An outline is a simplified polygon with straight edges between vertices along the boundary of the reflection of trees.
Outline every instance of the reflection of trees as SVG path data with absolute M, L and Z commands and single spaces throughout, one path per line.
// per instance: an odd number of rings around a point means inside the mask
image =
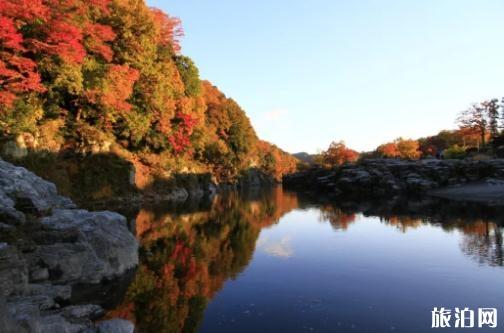
M 481 264 L 487 264 L 491 266 L 504 266 L 503 257 L 504 248 L 503 245 L 503 227 L 486 221 L 479 221 L 463 229 L 464 235 L 460 245 L 463 252 L 476 260 Z
M 350 224 L 355 223 L 356 213 L 346 213 L 340 208 L 333 205 L 326 204 L 319 207 L 320 211 L 320 221 L 328 221 L 335 230 L 347 230 Z
M 165 211 L 159 207 L 140 210 L 136 217 L 136 232 L 141 244 L 140 256 L 141 264 L 135 279 L 128 291 L 123 304 L 108 315 L 126 318 L 136 322 L 138 330 L 142 332 L 195 332 L 200 323 L 208 300 L 221 288 L 227 279 L 236 277 L 248 264 L 252 256 L 261 228 L 277 223 L 282 215 L 297 207 L 297 200 L 295 195 L 284 194 L 281 188 L 276 188 L 271 192 L 259 193 L 244 200 L 235 193 L 216 197 L 209 209 L 205 210 L 192 209 L 178 211 L 170 208 Z
M 390 216 L 385 218 L 381 217 L 380 220 L 383 223 L 387 225 L 394 226 L 396 227 L 403 232 L 407 232 L 408 229 L 415 229 L 422 225 L 424 223 L 421 219 L 413 217 L 405 216 Z
M 440 205 L 430 203 L 426 206 L 415 202 L 383 203 L 363 203 L 301 202 L 296 194 L 283 192 L 281 188 L 276 188 L 271 191 L 239 195 L 234 192 L 217 197 L 204 205 L 145 207 L 135 214 L 137 236 L 141 244 L 141 263 L 134 281 L 131 285 L 123 302 L 118 308 L 110 312 L 108 316 L 118 316 L 135 321 L 139 332 L 195 332 L 202 320 L 207 303 L 222 287 L 226 280 L 235 277 L 249 264 L 261 229 L 276 224 L 283 215 L 299 206 L 304 207 L 314 206 L 319 208 L 321 220 L 329 222 L 334 229 L 345 230 L 356 221 L 357 214 L 380 217 L 381 222 L 399 229 L 404 232 L 426 224 L 438 226 L 448 231 L 459 230 L 464 236 L 461 247 L 466 254 L 485 264 L 503 266 L 502 229 L 487 216 L 483 219 L 468 215 L 461 209 L 448 210 L 444 204 Z M 467 209 L 472 213 L 475 209 Z
M 347 202 L 339 203 L 326 203 L 316 205 L 320 210 L 320 219 L 328 222 L 337 230 L 346 230 L 351 223 L 355 222 L 355 213 L 361 213 L 372 216 L 378 216 L 381 223 L 395 227 L 404 232 L 425 225 L 434 225 L 446 231 L 458 230 L 464 235 L 460 245 L 463 252 L 480 263 L 495 266 L 504 266 L 503 224 L 495 222 L 497 217 L 502 216 L 502 210 L 495 210 L 494 214 L 490 213 L 492 209 L 485 207 L 478 207 L 452 204 L 448 205 L 444 202 L 432 201 L 401 201 L 391 202 L 373 202 L 351 203 Z M 301 207 L 306 206 L 306 202 L 301 202 Z

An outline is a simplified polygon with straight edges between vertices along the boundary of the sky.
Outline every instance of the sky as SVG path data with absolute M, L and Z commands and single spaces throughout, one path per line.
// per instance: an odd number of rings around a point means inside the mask
M 359 151 L 373 150 L 377 145 L 399 137 L 412 138 L 435 134 L 442 129 L 454 129 L 457 114 L 471 103 L 504 95 L 504 0 L 344 0 L 147 0 L 148 4 L 182 20 L 185 35 L 182 41 L 182 53 L 192 58 L 200 70 L 200 78 L 209 80 L 228 96 L 236 100 L 247 113 L 260 138 L 267 140 L 292 153 L 303 151 L 313 153 L 327 148 L 331 141 L 345 140 L 346 145 Z

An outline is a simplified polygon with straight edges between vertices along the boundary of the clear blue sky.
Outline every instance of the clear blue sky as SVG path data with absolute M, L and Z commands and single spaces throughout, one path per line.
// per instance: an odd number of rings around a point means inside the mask
M 349 146 L 358 150 L 371 150 L 378 144 L 401 136 L 413 138 L 437 133 L 440 129 L 456 127 L 454 121 L 458 112 L 469 104 L 487 98 L 504 96 L 504 0 L 363 0 L 359 1 L 315 0 L 148 0 L 149 4 L 181 18 L 185 32 L 182 44 L 184 54 L 194 59 L 200 70 L 201 77 L 209 80 L 238 102 L 247 113 L 260 137 L 274 143 L 290 152 L 306 151 L 311 152 L 326 148 L 332 140 L 344 140 Z

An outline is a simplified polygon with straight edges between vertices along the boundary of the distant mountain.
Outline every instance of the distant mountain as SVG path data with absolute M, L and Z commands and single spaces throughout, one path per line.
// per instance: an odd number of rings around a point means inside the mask
M 308 164 L 315 164 L 315 157 L 318 156 L 314 154 L 310 154 L 306 152 L 298 152 L 291 155 L 295 157 L 299 160 Z

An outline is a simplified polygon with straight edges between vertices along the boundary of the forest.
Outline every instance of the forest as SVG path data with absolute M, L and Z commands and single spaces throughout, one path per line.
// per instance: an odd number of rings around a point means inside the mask
M 275 146 L 259 139 L 245 113 L 236 101 L 228 97 L 208 81 L 200 79 L 198 69 L 192 60 L 181 53 L 182 24 L 180 20 L 157 9 L 148 7 L 143 0 L 23 0 L 5 0 L 0 3 L 0 136 L 3 156 L 18 158 L 20 162 L 59 184 L 58 178 L 39 161 L 28 163 L 27 159 L 44 156 L 46 163 L 50 154 L 50 165 L 66 164 L 62 168 L 71 175 L 76 164 L 68 165 L 69 159 L 82 159 L 93 154 L 111 154 L 135 166 L 136 171 L 147 175 L 139 186 L 147 186 L 154 176 L 168 178 L 173 173 L 210 174 L 215 182 L 234 182 L 250 169 L 256 169 L 279 181 L 283 173 L 295 170 L 296 160 Z
M 504 158 L 504 98 L 500 99 L 494 98 L 470 105 L 467 109 L 461 111 L 455 121 L 458 129 L 452 130 L 443 130 L 435 135 L 414 139 L 398 138 L 390 142 L 381 144 L 372 151 L 360 153 L 346 146 L 343 141 L 332 142 L 328 148 L 316 155 L 309 157 L 305 157 L 305 162 L 313 163 L 330 166 L 335 166 L 368 158 L 396 158 L 412 160 L 428 158 L 463 159 L 467 158 L 480 159 L 486 159 L 494 157 Z

